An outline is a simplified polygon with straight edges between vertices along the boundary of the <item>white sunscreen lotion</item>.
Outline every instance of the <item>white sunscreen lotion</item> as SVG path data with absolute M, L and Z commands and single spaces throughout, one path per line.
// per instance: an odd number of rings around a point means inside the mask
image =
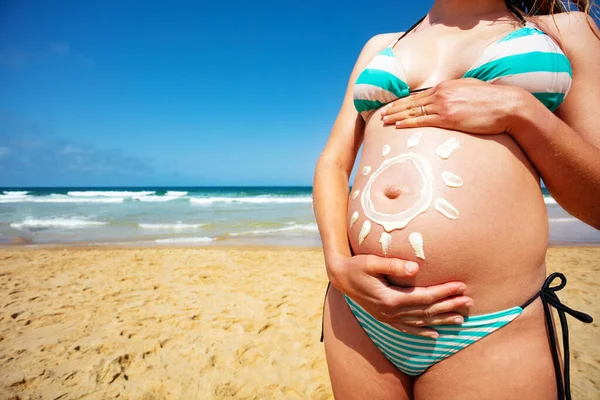
M 383 146 L 382 152 L 382 156 L 384 156 L 385 157 L 388 153 L 389 155 L 390 150 L 391 150 L 390 146 L 386 144 L 386 145 Z
M 407 147 L 410 148 L 417 147 L 420 142 L 422 136 L 422 132 L 418 132 L 409 137 L 409 138 L 407 142 Z
M 359 239 L 359 245 L 361 244 L 369 233 L 371 228 L 371 224 L 369 220 L 365 220 L 359 234 L 358 241 Z
M 437 155 L 443 159 L 448 159 L 454 150 L 456 150 L 460 148 L 460 144 L 457 138 L 452 137 L 445 142 L 441 145 L 436 148 L 436 151 Z
M 381 243 L 382 249 L 384 256 L 388 256 L 390 247 L 391 246 L 392 238 L 391 234 L 388 233 L 384 231 L 381 235 L 379 242 Z
M 453 188 L 455 188 L 462 187 L 463 183 L 463 179 L 453 173 L 448 171 L 443 171 L 441 175 L 442 179 L 447 186 Z
M 409 241 L 412 247 L 415 252 L 416 257 L 420 258 L 424 260 L 425 258 L 423 246 L 423 238 L 420 232 L 414 232 L 409 235 Z
M 459 211 L 451 204 L 447 200 L 439 198 L 434 201 L 434 208 L 439 212 L 448 218 L 453 220 L 458 219 L 459 215 Z
M 350 224 L 350 229 L 354 225 L 359 216 L 358 211 L 354 211 L 351 217 Z

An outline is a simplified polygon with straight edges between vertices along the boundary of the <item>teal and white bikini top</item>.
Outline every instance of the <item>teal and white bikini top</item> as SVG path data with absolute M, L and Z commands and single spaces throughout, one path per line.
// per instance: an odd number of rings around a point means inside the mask
M 572 74 L 570 62 L 557 44 L 547 35 L 530 22 L 525 22 L 524 26 L 509 33 L 486 48 L 480 57 L 463 76 L 463 78 L 476 78 L 486 82 L 520 87 L 530 92 L 552 112 L 560 106 L 571 86 Z M 423 20 L 422 18 L 405 33 L 376 55 L 358 77 L 353 93 L 355 107 L 365 120 L 377 109 L 400 98 L 408 96 L 412 92 L 409 87 L 403 70 L 395 55 L 393 48 L 400 40 Z

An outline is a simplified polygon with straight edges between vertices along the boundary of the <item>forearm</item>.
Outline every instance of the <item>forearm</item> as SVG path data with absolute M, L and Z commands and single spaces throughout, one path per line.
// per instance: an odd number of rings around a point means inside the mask
M 546 186 L 557 202 L 571 214 L 600 230 L 600 207 L 598 201 L 600 197 L 600 150 L 589 142 L 560 119 L 550 112 L 529 93 L 522 93 L 519 105 L 512 114 L 510 124 L 510 133 L 523 149 L 540 174 Z
M 316 167 L 313 185 L 313 207 L 323 246 L 328 275 L 331 282 L 335 280 L 333 268 L 341 258 L 350 257 L 351 253 L 346 231 L 346 216 L 348 204 L 349 176 L 346 170 L 332 159 L 321 155 Z

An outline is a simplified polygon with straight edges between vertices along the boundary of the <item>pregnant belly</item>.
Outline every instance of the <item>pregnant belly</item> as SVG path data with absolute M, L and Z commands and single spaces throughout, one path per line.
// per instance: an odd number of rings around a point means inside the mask
M 548 226 L 546 209 L 539 185 L 539 177 L 516 142 L 507 135 L 479 136 L 435 128 L 408 129 L 400 130 L 379 126 L 378 122 L 367 126 L 363 151 L 349 199 L 348 218 L 348 235 L 354 254 L 369 254 L 418 261 L 421 270 L 414 280 L 393 282 L 403 286 L 426 286 L 454 280 L 465 281 L 476 303 L 476 310 L 484 312 L 506 306 L 511 307 L 534 292 L 545 273 L 544 261 L 548 237 Z M 498 300 L 498 290 L 505 294 L 503 302 Z

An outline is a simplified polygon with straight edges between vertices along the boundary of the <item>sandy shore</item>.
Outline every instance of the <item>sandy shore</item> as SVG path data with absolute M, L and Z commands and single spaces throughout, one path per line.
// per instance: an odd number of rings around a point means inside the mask
M 0 254 L 0 399 L 245 399 L 332 399 L 322 345 L 319 341 L 321 310 L 326 280 L 320 249 L 182 248 L 109 249 L 101 248 L 35 249 L 3 248 Z M 591 313 L 600 322 L 600 248 L 554 248 L 549 251 L 548 271 L 563 271 L 569 279 L 568 289 L 559 294 L 568 306 Z M 591 399 L 600 396 L 600 328 L 597 322 L 586 326 L 570 318 L 573 399 Z

